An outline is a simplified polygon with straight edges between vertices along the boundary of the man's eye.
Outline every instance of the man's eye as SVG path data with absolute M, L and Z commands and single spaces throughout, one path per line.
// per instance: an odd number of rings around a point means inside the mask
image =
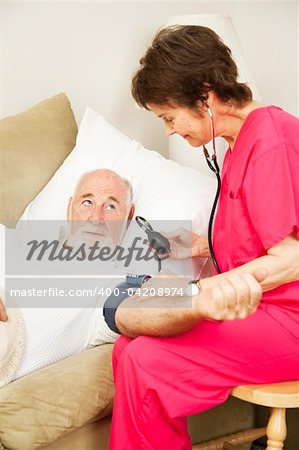
M 90 206 L 92 205 L 92 201 L 88 199 L 86 201 L 85 199 L 82 203 L 83 205 Z
M 113 204 L 107 204 L 106 207 L 108 210 L 112 211 L 116 210 L 116 206 Z

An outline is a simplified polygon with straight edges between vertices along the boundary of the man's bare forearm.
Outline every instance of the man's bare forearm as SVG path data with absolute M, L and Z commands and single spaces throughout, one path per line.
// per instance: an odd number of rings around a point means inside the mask
M 138 294 L 128 298 L 123 302 L 117 310 L 115 320 L 118 327 L 121 333 L 131 337 L 135 337 L 139 335 L 168 336 L 178 334 L 188 330 L 200 320 L 200 315 L 192 309 L 192 297 L 189 297 L 184 294 L 187 283 L 183 278 L 178 277 L 173 274 L 172 276 L 159 276 L 150 280 L 139 290 Z M 165 296 L 166 292 L 171 295 Z
M 117 310 L 115 318 L 117 327 L 121 333 L 130 337 L 134 338 L 140 335 L 163 336 L 169 336 L 179 334 L 189 330 L 201 319 L 200 314 L 192 308 L 192 297 L 181 296 L 165 297 L 144 297 L 134 295 L 123 302 Z

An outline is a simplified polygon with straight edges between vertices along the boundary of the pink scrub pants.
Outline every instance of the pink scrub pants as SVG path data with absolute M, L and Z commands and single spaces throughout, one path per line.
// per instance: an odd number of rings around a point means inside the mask
M 212 408 L 226 400 L 232 388 L 238 385 L 266 383 L 295 379 L 299 379 L 299 336 L 294 336 L 275 320 L 260 306 L 256 313 L 244 320 L 217 322 L 203 321 L 186 333 L 173 337 L 161 338 L 142 336 L 132 340 L 123 336 L 119 338 L 114 347 L 113 363 L 116 391 L 109 449 L 114 450 L 191 450 L 191 441 L 187 431 L 187 416 Z

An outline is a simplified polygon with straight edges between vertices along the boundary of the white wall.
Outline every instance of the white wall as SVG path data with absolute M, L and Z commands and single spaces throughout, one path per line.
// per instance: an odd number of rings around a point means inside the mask
M 90 2 L 24 2 L 0 1 L 0 49 L 1 55 L 0 84 L 0 117 L 17 113 L 53 94 L 64 91 L 68 94 L 79 122 L 87 104 L 105 115 L 114 125 L 131 137 L 140 141 L 146 146 L 167 154 L 167 143 L 162 124 L 148 112 L 137 110 L 130 95 L 130 81 L 139 59 L 156 30 L 164 24 L 171 16 L 181 14 L 229 14 L 235 26 L 245 58 L 264 102 L 279 105 L 293 114 L 297 114 L 298 90 L 298 18 L 296 1 L 236 2 L 173 2 L 169 1 L 159 2 L 100 2 L 95 0 Z

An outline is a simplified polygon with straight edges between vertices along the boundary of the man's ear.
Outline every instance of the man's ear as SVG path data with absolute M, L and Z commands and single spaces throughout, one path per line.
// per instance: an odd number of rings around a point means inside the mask
M 132 203 L 131 207 L 127 220 L 127 221 L 131 221 L 133 219 L 135 211 L 135 205 L 133 204 Z
M 71 213 L 71 209 L 73 198 L 74 197 L 70 197 L 68 204 L 67 211 L 67 220 L 70 221 L 71 219 L 72 214 Z

